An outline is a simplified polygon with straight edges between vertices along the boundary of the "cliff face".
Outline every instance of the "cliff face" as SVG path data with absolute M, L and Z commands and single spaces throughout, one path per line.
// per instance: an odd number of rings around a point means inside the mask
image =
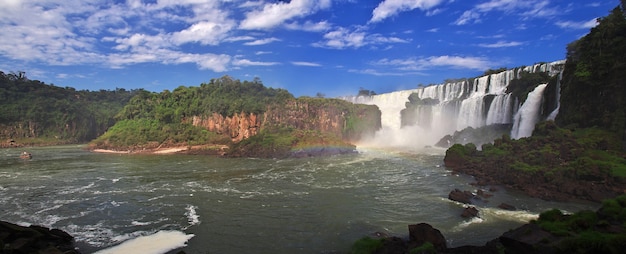
M 249 114 L 243 113 L 236 114 L 231 117 L 225 117 L 217 113 L 214 113 L 209 116 L 193 116 L 191 119 L 191 123 L 195 126 L 201 126 L 212 132 L 229 136 L 233 142 L 237 142 L 255 135 L 259 132 L 261 124 L 260 118 L 256 114 L 250 113 Z
M 266 111 L 260 115 L 252 113 L 241 113 L 226 117 L 216 113 L 206 116 L 193 116 L 190 120 L 194 126 L 201 126 L 212 132 L 228 135 L 234 143 L 258 134 L 263 129 L 278 126 L 291 127 L 300 130 L 313 130 L 331 134 L 347 141 L 355 141 L 367 135 L 371 135 L 381 127 L 380 118 L 380 112 L 377 107 L 369 105 L 358 105 L 336 99 L 301 98 L 287 101 L 284 105 L 274 105 L 268 106 Z

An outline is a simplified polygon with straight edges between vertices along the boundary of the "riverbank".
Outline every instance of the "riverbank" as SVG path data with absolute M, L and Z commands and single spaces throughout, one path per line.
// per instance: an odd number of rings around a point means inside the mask
M 603 200 L 603 206 L 594 212 L 587 210 L 577 212 L 573 214 L 565 214 L 557 209 L 548 210 L 540 214 L 538 219 L 506 232 L 481 246 L 470 246 L 448 247 L 446 239 L 439 230 L 426 223 L 408 225 L 409 237 L 405 238 L 376 235 L 372 237 L 365 237 L 356 242 L 352 248 L 352 253 L 384 253 L 388 254 L 421 253 L 476 253 L 487 254 L 510 253 L 621 253 L 626 247 L 626 194 L 615 198 Z
M 495 140 L 493 144 L 484 145 L 480 151 L 472 144 L 461 145 L 457 144 L 447 150 L 444 161 L 446 167 L 456 172 L 473 176 L 476 180 L 476 185 L 501 185 L 521 191 L 530 196 L 546 200 L 563 201 L 587 200 L 597 202 L 626 193 L 626 155 L 621 149 L 620 140 L 612 133 L 595 128 L 570 130 L 557 127 L 554 123 L 548 121 L 537 125 L 532 137 L 515 140 L 505 137 Z

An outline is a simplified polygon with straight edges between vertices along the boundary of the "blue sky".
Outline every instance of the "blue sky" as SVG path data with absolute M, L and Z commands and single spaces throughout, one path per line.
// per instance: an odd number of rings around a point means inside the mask
M 259 77 L 266 86 L 287 89 L 296 96 L 315 96 L 318 92 L 330 97 L 356 94 L 361 87 L 380 93 L 415 88 L 419 84 L 438 84 L 449 78 L 476 77 L 486 70 L 504 67 L 509 68 L 564 59 L 567 44 L 585 35 L 596 23 L 596 18 L 605 16 L 620 3 L 616 0 L 522 0 L 411 0 L 358 1 L 352 0 L 285 0 L 279 1 L 247 0 L 1 0 L 0 5 L 0 71 L 25 71 L 28 78 L 36 79 L 62 87 L 93 90 L 122 88 L 129 89 L 143 88 L 152 91 L 172 90 L 180 86 L 195 86 L 227 74 L 242 81 Z

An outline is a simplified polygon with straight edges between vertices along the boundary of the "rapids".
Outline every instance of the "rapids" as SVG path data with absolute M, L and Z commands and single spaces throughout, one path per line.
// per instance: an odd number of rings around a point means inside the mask
M 596 205 L 548 202 L 527 197 L 516 192 L 499 188 L 487 202 L 476 204 L 481 213 L 479 219 L 467 220 L 460 217 L 464 205 L 446 199 L 448 193 L 455 188 L 474 191 L 471 177 L 451 174 L 442 164 L 444 150 L 434 149 L 399 150 L 359 147 L 359 154 L 319 158 L 285 159 L 226 159 L 203 156 L 181 155 L 141 155 L 99 154 L 86 151 L 83 146 L 56 146 L 27 149 L 34 155 L 32 160 L 19 160 L 20 149 L 0 149 L 0 219 L 23 225 L 35 224 L 64 230 L 75 236 L 77 246 L 85 253 L 100 251 L 111 253 L 129 246 L 138 253 L 149 250 L 140 248 L 160 244 L 160 249 L 150 253 L 161 253 L 173 248 L 181 248 L 188 253 L 347 253 L 355 240 L 375 232 L 404 237 L 408 234 L 407 224 L 426 222 L 441 230 L 450 245 L 481 244 L 536 217 L 539 212 L 555 207 L 572 212 L 582 209 L 595 209 Z M 519 211 L 506 211 L 496 208 L 502 201 L 518 207 Z

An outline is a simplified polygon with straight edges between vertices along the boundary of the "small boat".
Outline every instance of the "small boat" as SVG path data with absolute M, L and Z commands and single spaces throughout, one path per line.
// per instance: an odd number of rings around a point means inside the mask
M 32 159 L 32 154 L 25 151 L 21 153 L 20 156 L 21 159 Z

